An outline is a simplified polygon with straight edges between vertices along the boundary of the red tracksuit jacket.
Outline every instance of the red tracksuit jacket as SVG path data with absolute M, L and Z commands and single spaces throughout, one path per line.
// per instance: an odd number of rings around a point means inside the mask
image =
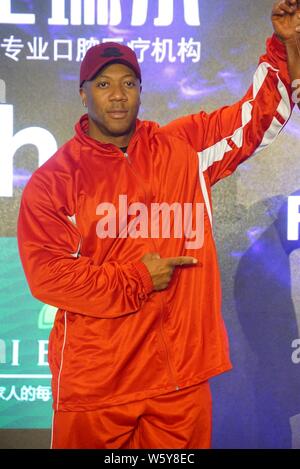
M 243 99 L 231 106 L 224 107 L 210 114 L 203 112 L 178 119 L 163 128 L 154 122 L 137 121 L 136 131 L 129 144 L 127 157 L 114 145 L 101 143 L 87 136 L 88 119 L 85 114 L 77 124 L 75 136 L 33 174 L 23 193 L 18 223 L 18 239 L 21 258 L 32 294 L 40 300 L 58 308 L 49 343 L 49 362 L 53 376 L 52 385 L 55 410 L 91 410 L 154 396 L 198 383 L 231 368 L 227 338 L 221 314 L 220 279 L 215 245 L 212 232 L 211 186 L 234 171 L 237 165 L 272 142 L 289 118 L 292 109 L 291 90 L 284 47 L 274 35 L 267 43 L 267 54 L 261 57 L 252 85 Z M 118 237 L 101 239 L 96 235 L 99 219 L 99 204 L 106 202 L 114 204 L 118 213 L 120 195 L 127 195 L 128 205 L 139 201 L 149 207 L 154 203 L 204 203 L 204 244 L 200 249 L 186 248 L 185 238 Z M 156 251 L 163 257 L 186 255 L 198 258 L 198 265 L 176 268 L 168 289 L 154 293 L 151 277 L 146 267 L 140 260 L 144 254 Z

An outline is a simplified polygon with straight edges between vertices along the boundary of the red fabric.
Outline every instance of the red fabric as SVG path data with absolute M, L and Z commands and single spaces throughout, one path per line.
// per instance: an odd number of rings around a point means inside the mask
M 137 261 L 137 262 L 133 264 L 139 274 L 142 283 L 145 289 L 145 293 L 148 294 L 152 293 L 153 288 L 153 284 L 151 276 L 146 266 L 143 262 L 139 261 Z
M 175 135 L 188 142 L 197 152 L 201 152 L 201 157 L 204 161 L 205 174 L 210 186 L 233 173 L 238 165 L 254 154 L 258 147 L 263 143 L 262 149 L 269 144 L 268 131 L 274 122 L 274 118 L 280 113 L 280 124 L 285 125 L 294 106 L 292 98 L 292 91 L 286 58 L 287 57 L 285 45 L 274 35 L 266 42 L 267 48 L 266 54 L 260 56 L 259 65 L 256 71 L 253 82 L 242 99 L 232 105 L 223 107 L 209 114 L 203 112 L 176 119 L 164 127 L 163 131 L 169 135 Z M 225 146 L 226 150 L 224 156 L 220 157 Z M 247 121 L 247 114 L 251 115 L 251 119 Z M 275 134 L 283 130 L 279 127 Z M 211 151 L 207 151 L 210 147 Z
M 188 448 L 209 448 L 211 444 L 211 431 L 212 421 L 211 398 L 209 383 L 205 383 L 156 397 L 90 412 L 55 412 L 53 421 L 52 444 L 52 449 L 120 449 L 175 448 L 179 449 Z
M 244 98 L 237 103 L 209 114 L 204 112 L 182 118 L 160 128 L 157 123 L 137 121 L 136 130 L 128 147 L 128 158 L 112 144 L 103 144 L 87 136 L 88 120 L 85 114 L 76 126 L 76 135 L 34 173 L 23 193 L 18 224 L 18 239 L 21 258 L 32 294 L 40 300 L 58 308 L 49 343 L 49 361 L 53 377 L 52 384 L 54 409 L 65 411 L 88 411 L 153 397 L 202 382 L 231 368 L 227 337 L 221 314 L 221 287 L 218 263 L 211 223 L 211 185 L 230 174 L 244 160 L 273 141 L 290 115 L 291 109 L 290 97 L 292 91 L 288 80 L 286 63 L 282 59 L 282 52 L 274 38 L 268 42 L 267 54 L 262 57 L 252 85 Z M 158 237 L 116 237 L 101 239 L 97 235 L 99 203 L 112 203 L 120 215 L 119 196 L 126 194 L 128 205 L 140 201 L 151 211 L 151 203 L 193 203 L 192 220 L 195 220 L 195 204 L 205 204 L 203 225 L 205 243 L 200 247 L 187 247 L 185 236 L 168 238 Z M 154 291 L 150 275 L 140 261 L 147 252 L 158 252 L 161 257 L 188 255 L 198 258 L 198 264 L 176 268 L 167 289 L 159 292 Z M 277 119 L 278 112 L 283 122 Z

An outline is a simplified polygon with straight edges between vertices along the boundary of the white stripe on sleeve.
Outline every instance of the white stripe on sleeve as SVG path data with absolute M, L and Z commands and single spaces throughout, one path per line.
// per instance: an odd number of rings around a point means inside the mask
M 249 123 L 252 118 L 253 107 L 252 103 L 260 90 L 268 74 L 268 69 L 271 69 L 277 73 L 278 83 L 277 88 L 282 98 L 278 106 L 276 111 L 281 115 L 284 120 L 284 124 L 280 124 L 278 120 L 275 116 L 270 126 L 264 134 L 261 144 L 253 151 L 253 155 L 257 153 L 273 142 L 280 132 L 291 114 L 291 109 L 289 96 L 284 84 L 279 77 L 278 70 L 273 68 L 271 65 L 266 62 L 262 62 L 257 69 L 254 75 L 253 84 L 253 98 L 247 101 L 242 104 L 242 126 L 236 130 L 233 134 L 225 138 L 206 149 L 198 153 L 199 159 L 199 163 L 203 172 L 205 171 L 216 162 L 222 161 L 226 153 L 233 149 L 228 145 L 227 140 L 231 139 L 238 148 L 242 148 L 243 143 L 244 129 Z

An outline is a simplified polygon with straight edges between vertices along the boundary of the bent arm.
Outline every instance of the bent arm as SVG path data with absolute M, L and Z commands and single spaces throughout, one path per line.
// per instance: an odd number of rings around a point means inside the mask
M 138 311 L 146 300 L 153 287 L 150 275 L 145 265 L 139 261 L 120 265 L 116 262 L 105 262 L 101 265 L 96 265 L 91 258 L 79 255 L 81 237 L 79 231 L 62 210 L 57 211 L 54 207 L 46 188 L 32 179 L 24 189 L 21 204 L 18 221 L 18 243 L 21 260 L 32 295 L 43 302 L 68 311 L 101 318 L 109 318 L 121 316 Z

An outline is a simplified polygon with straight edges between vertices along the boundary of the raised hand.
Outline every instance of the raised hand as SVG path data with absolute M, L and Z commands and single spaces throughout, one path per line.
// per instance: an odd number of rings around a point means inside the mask
M 282 42 L 287 42 L 296 40 L 300 41 L 300 0 L 280 0 L 274 4 L 271 17 L 274 30 L 275 33 L 279 38 Z

